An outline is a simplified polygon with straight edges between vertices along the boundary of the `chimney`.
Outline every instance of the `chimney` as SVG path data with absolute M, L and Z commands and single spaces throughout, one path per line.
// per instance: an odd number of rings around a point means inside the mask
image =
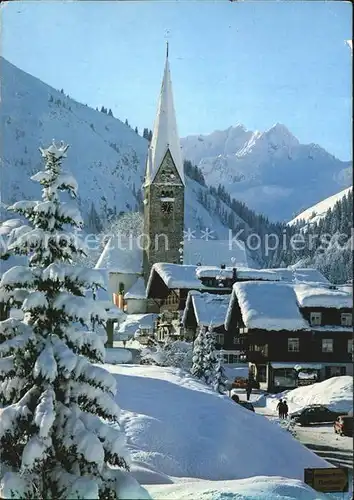
M 233 270 L 233 274 L 232 278 L 235 283 L 237 279 L 237 271 L 236 267 L 233 267 L 232 272 Z

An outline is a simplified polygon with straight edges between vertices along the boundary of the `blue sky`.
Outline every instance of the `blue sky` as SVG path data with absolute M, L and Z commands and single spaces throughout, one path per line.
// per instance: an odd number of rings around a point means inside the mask
M 350 2 L 334 1 L 252 2 L 232 3 L 225 0 L 210 1 L 124 2 L 11 2 L 3 6 L 2 55 L 14 64 L 56 88 L 61 89 L 79 101 L 94 107 L 103 105 L 112 108 L 114 115 L 123 120 L 127 117 L 132 126 L 152 128 L 163 69 L 165 53 L 165 36 L 169 38 L 171 67 L 177 117 L 180 135 L 207 133 L 241 123 L 250 129 L 265 130 L 277 122 L 284 123 L 303 143 L 316 142 L 343 160 L 351 159 L 352 84 L 351 79 L 352 55 L 343 40 L 352 38 L 352 8 Z

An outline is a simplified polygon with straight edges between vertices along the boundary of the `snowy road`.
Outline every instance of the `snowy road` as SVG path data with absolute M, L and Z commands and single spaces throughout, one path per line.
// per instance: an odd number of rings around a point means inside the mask
M 318 455 L 335 465 L 340 466 L 344 466 L 353 469 L 353 438 L 344 436 L 342 437 L 334 433 L 333 425 L 330 424 L 326 425 L 317 425 L 306 427 L 295 426 L 294 430 L 296 438 L 303 444 L 312 450 Z
M 302 444 L 316 453 L 320 457 L 337 466 L 344 466 L 353 469 L 353 438 L 344 436 L 342 437 L 334 433 L 333 424 L 326 424 L 322 425 L 313 425 L 306 427 L 302 427 L 296 424 L 293 428 L 293 434 Z M 268 419 L 281 424 L 278 417 L 272 413 L 270 409 L 261 407 L 262 408 L 255 408 L 256 413 L 264 415 Z

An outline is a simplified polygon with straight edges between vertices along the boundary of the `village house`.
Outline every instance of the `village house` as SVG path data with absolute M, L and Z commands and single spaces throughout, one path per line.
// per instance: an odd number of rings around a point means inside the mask
M 231 336 L 240 336 L 240 342 L 247 355 L 250 373 L 259 382 L 262 389 L 270 391 L 279 391 L 322 380 L 335 375 L 353 374 L 352 294 L 331 285 L 323 283 L 244 282 L 234 284 L 229 306 L 225 321 L 225 327 Z

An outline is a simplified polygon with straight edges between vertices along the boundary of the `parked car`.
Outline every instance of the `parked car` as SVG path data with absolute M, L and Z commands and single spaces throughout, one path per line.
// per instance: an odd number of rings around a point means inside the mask
M 255 412 L 254 406 L 250 402 L 246 401 L 239 400 L 238 404 L 239 404 L 245 408 L 253 412 Z
M 334 423 L 334 432 L 341 435 L 342 436 L 349 436 L 349 437 L 353 436 L 353 424 L 354 420 L 353 416 L 346 415 L 342 415 L 338 417 Z
M 294 422 L 304 426 L 315 423 L 326 423 L 328 422 L 333 423 L 338 417 L 343 415 L 343 412 L 335 412 L 322 405 L 310 405 L 305 407 L 298 411 L 291 413 L 290 417 Z

